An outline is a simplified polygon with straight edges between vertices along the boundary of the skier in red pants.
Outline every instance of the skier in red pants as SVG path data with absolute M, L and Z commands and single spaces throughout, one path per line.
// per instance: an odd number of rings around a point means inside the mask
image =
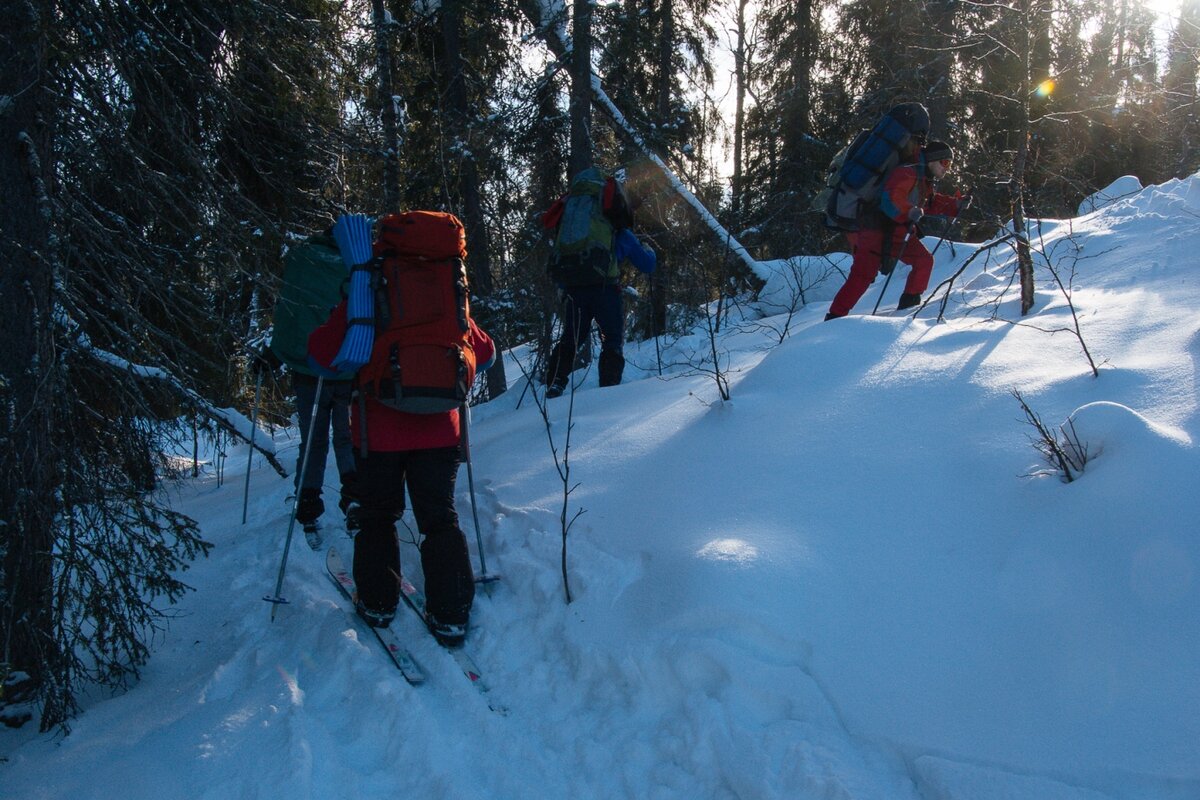
M 912 161 L 896 167 L 888 174 L 876 208 L 866 212 L 862 229 L 847 234 L 853 253 L 850 275 L 833 300 L 826 320 L 842 317 L 850 311 L 879 273 L 890 274 L 897 260 L 909 264 L 912 268 L 897 307 L 899 311 L 917 305 L 930 280 L 933 263 L 932 256 L 920 240 L 918 225 L 925 213 L 953 217 L 958 215 L 960 197 L 933 192 L 932 183 L 944 177 L 950 167 L 953 152 L 946 143 L 933 141 L 917 153 Z

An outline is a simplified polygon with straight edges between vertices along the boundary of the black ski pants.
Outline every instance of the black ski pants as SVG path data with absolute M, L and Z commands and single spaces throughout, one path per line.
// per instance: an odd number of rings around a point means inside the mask
M 624 313 L 621 288 L 615 284 L 568 287 L 564 289 L 562 311 L 563 333 L 550 357 L 546 373 L 546 384 L 564 386 L 574 368 L 575 357 L 579 347 L 587 341 L 594 321 L 600 330 L 601 350 L 599 369 L 599 386 L 619 385 L 623 373 Z
M 359 600 L 370 609 L 384 611 L 394 610 L 399 602 L 400 553 L 395 524 L 404 511 L 406 486 L 421 540 L 420 549 L 427 609 L 442 622 L 465 624 L 474 598 L 474 580 L 466 538 L 460 527 L 454 501 L 460 454 L 458 446 L 432 449 L 392 452 L 370 452 L 358 461 L 358 475 L 362 496 L 360 514 L 361 528 L 354 540 L 353 575 L 359 591 Z

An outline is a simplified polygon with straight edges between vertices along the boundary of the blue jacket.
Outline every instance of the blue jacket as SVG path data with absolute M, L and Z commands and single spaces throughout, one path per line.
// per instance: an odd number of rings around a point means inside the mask
M 652 273 L 656 267 L 657 257 L 653 250 L 643 246 L 629 228 L 623 228 L 616 235 L 614 245 L 614 254 L 618 263 L 628 260 L 640 271 L 646 274 Z

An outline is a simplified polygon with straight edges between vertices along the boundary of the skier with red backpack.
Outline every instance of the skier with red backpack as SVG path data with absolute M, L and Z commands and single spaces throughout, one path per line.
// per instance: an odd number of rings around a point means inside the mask
M 542 216 L 543 228 L 553 233 L 554 245 L 548 267 L 549 274 L 562 290 L 562 334 L 549 359 L 545 374 L 548 398 L 558 397 L 565 391 L 580 345 L 590 334 L 593 320 L 600 330 L 599 386 L 619 385 L 623 374 L 624 319 L 620 281 L 621 267 L 626 261 L 647 275 L 656 267 L 656 254 L 641 244 L 631 230 L 633 215 L 623 188 L 617 179 L 593 167 L 579 172 L 572 180 L 568 193 L 559 199 Z
M 379 236 L 373 243 L 368 222 L 359 215 L 340 218 L 334 232 L 352 272 L 349 297 L 309 339 L 309 360 L 325 371 L 356 373 L 357 401 L 352 405 L 351 428 L 358 454 L 358 482 L 360 493 L 360 529 L 354 540 L 353 576 L 358 589 L 357 612 L 373 627 L 388 627 L 400 600 L 401 561 L 395 525 L 404 509 L 406 487 L 421 538 L 420 549 L 429 629 L 443 644 L 455 644 L 464 638 L 474 595 L 474 580 L 466 539 L 460 527 L 454 502 L 463 422 L 459 415 L 477 371 L 486 370 L 496 358 L 495 344 L 470 318 L 464 226 L 451 214 L 418 211 L 387 215 L 378 222 Z

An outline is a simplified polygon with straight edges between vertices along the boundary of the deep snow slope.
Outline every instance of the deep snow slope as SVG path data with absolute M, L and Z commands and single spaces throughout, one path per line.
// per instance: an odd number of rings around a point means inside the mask
M 630 346 L 625 384 L 601 390 L 587 373 L 573 395 L 549 402 L 550 435 L 570 464 L 567 557 L 572 603 L 566 604 L 561 570 L 563 491 L 541 416 L 522 383 L 473 413 L 475 493 L 489 566 L 504 579 L 477 603 L 470 645 L 506 715 L 495 714 L 408 614 L 398 627 L 429 674 L 427 685 L 410 688 L 344 607 L 324 576 L 322 556 L 294 546 L 277 622 L 261 598 L 273 589 L 287 521 L 288 484 L 254 463 L 250 523 L 240 526 L 244 450 L 232 452 L 222 484 L 211 475 L 178 487 L 175 506 L 200 520 L 215 552 L 187 574 L 193 586 L 138 686 L 117 698 L 95 697 L 68 738 L 40 738 L 28 730 L 0 734 L 0 795 L 25 798 L 523 797 L 1171 800 L 1200 797 L 1200 525 L 1197 395 L 1200 178 L 1135 191 L 1075 220 L 1042 222 L 1035 243 L 1069 286 L 1083 341 L 1074 335 L 1071 306 L 1043 266 L 1035 313 L 1021 320 L 1011 290 L 1011 254 L 985 245 L 941 247 L 934 285 L 974 258 L 951 287 L 944 321 L 933 306 L 912 317 L 869 316 L 874 287 L 850 318 L 820 323 L 838 280 L 808 290 L 808 307 L 791 304 L 784 261 L 763 302 L 723 328 L 716 345 L 733 400 L 719 401 L 703 332 L 662 342 L 663 377 L 653 342 Z M 1054 428 L 1070 418 L 1091 459 L 1079 480 L 1065 484 L 1038 458 L 1013 388 Z M 465 469 L 457 495 L 464 528 L 475 547 Z M 294 457 L 293 432 L 281 432 L 275 444 L 284 460 Z M 418 564 L 408 528 L 401 525 L 405 565 Z M 794 262 L 836 274 L 838 258 Z M 351 542 L 331 531 L 332 544 L 348 552 Z

